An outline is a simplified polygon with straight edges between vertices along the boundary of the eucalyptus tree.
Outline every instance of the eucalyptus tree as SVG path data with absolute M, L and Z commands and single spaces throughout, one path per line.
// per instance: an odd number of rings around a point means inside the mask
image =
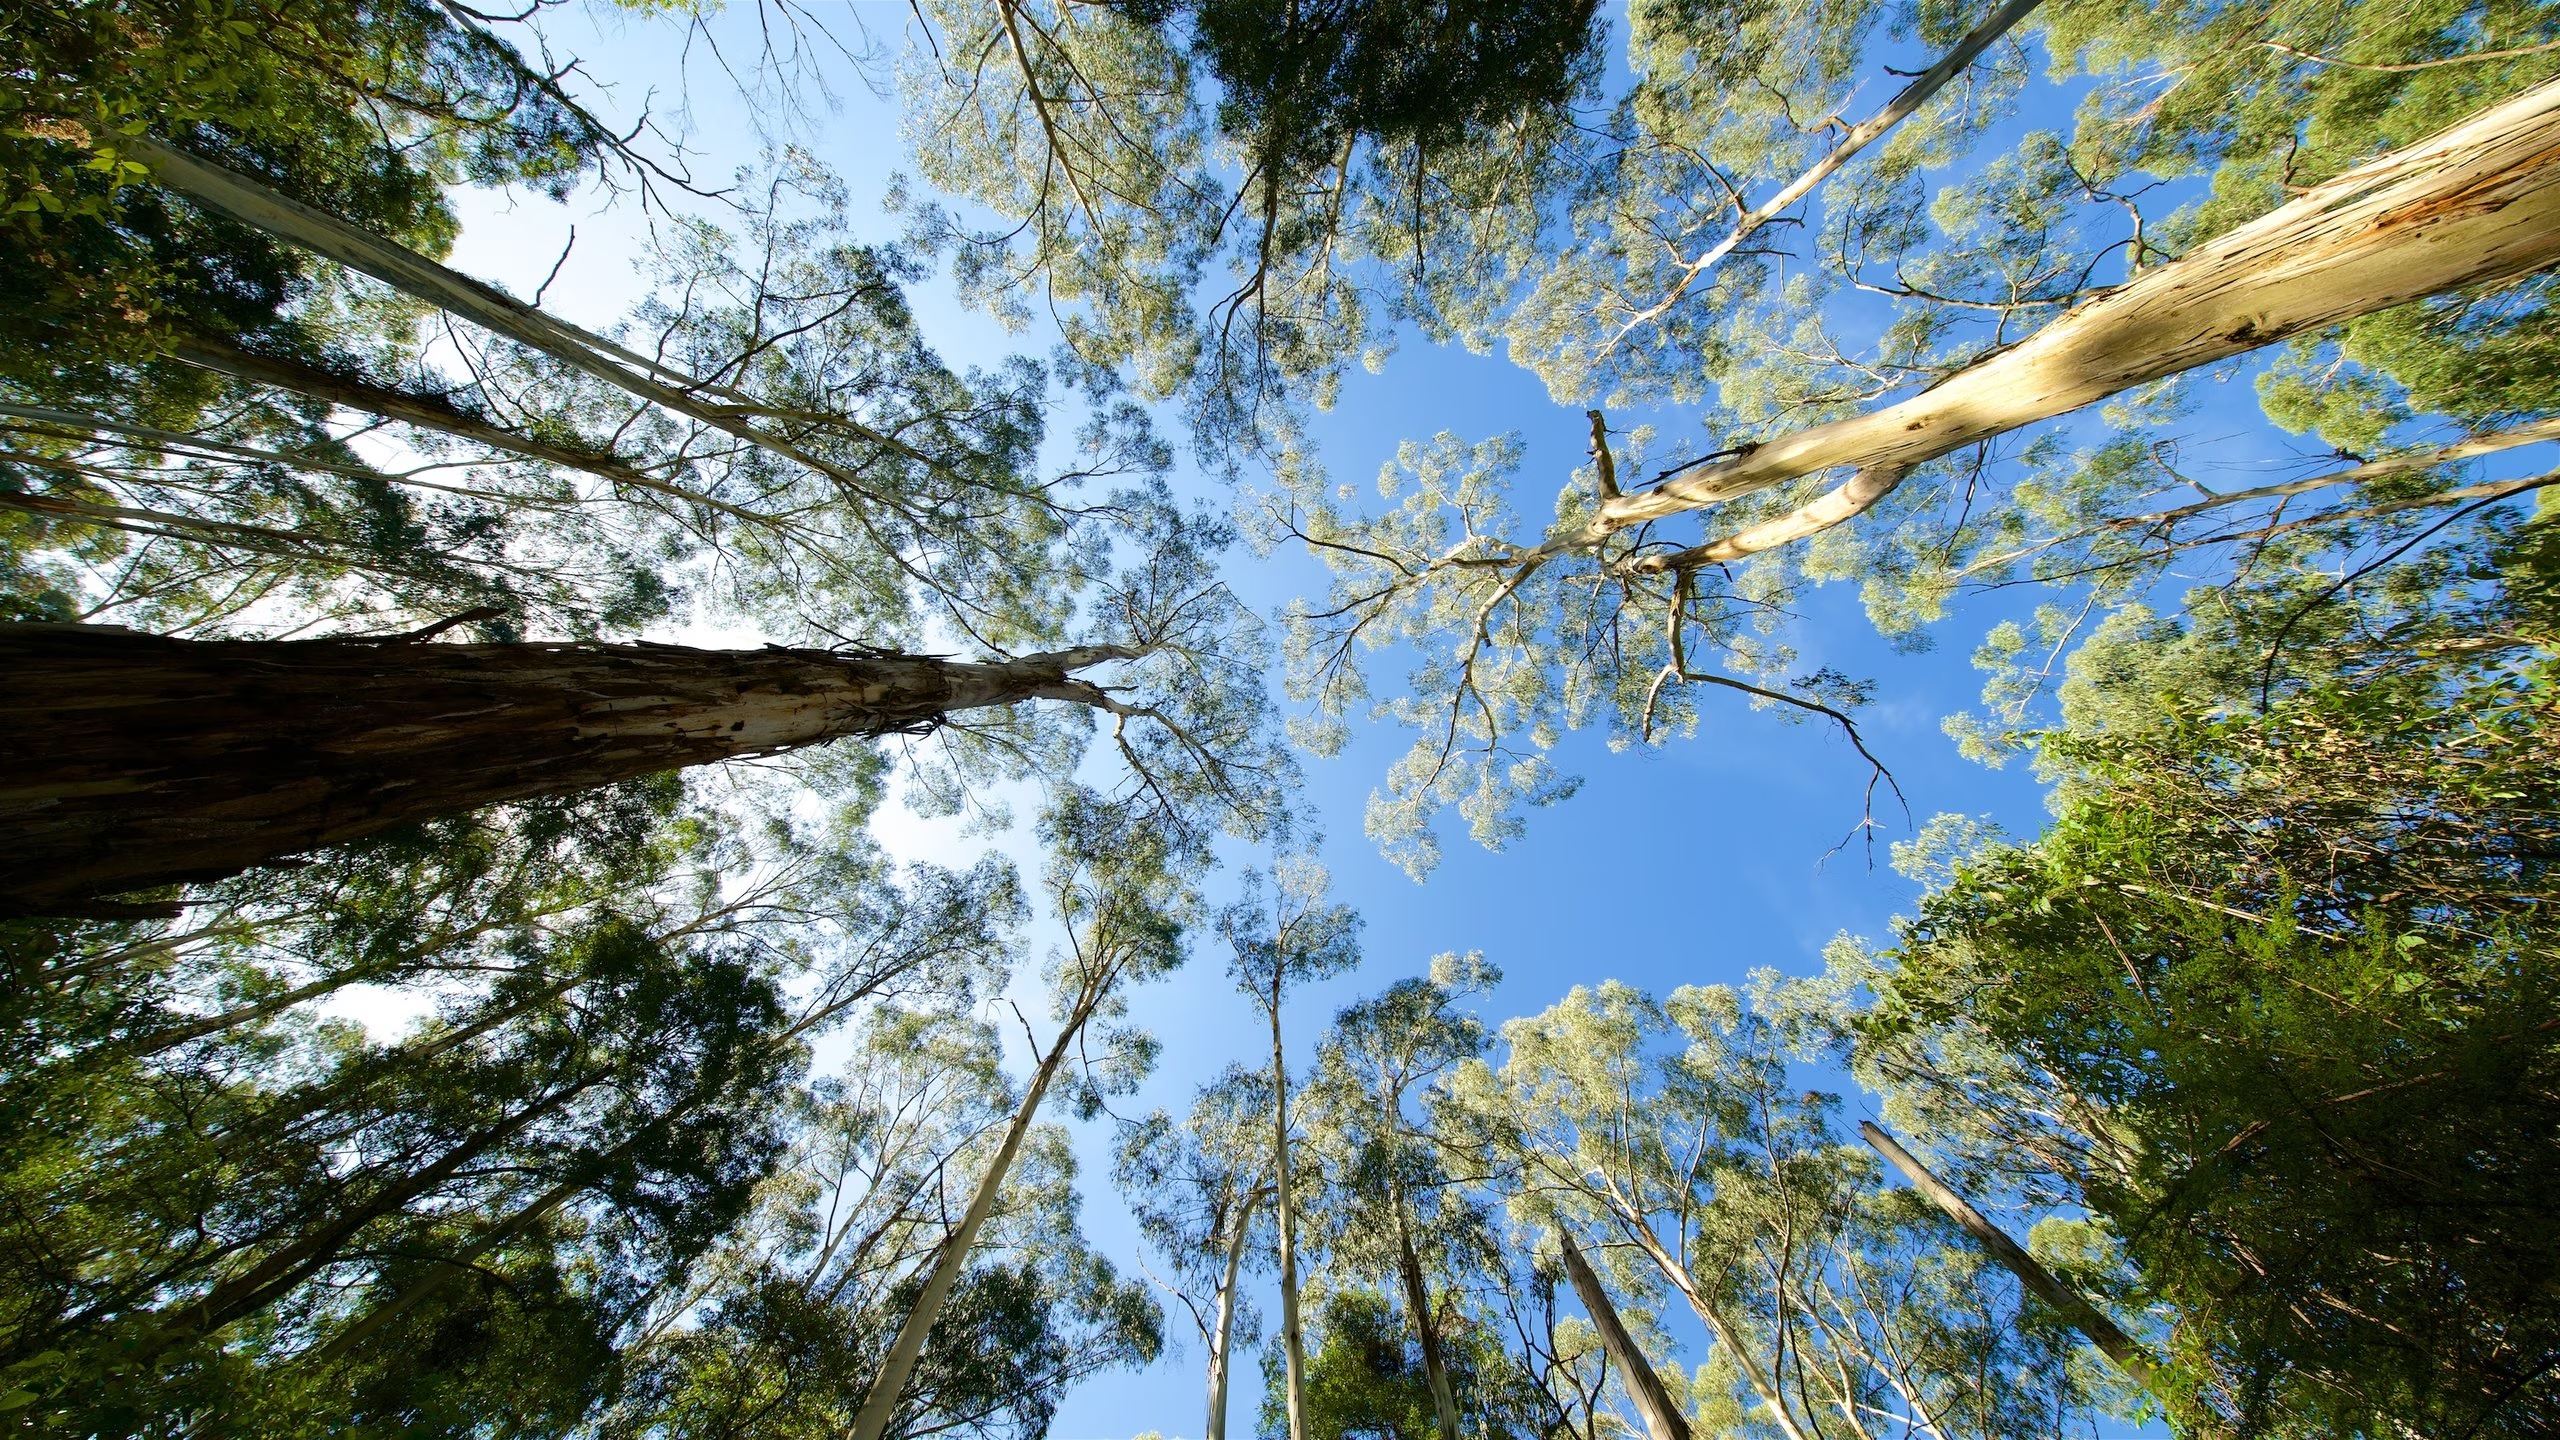
M 1374 362 L 1394 346 L 1394 326 L 1417 320 L 1438 337 L 1536 263 L 1542 204 L 1571 164 L 1569 102 L 1590 87 L 1597 60 L 1593 3 L 1181 0 L 1128 5 L 1077 0 L 929 4 L 904 69 L 912 159 L 935 189 L 992 213 L 993 223 L 919 204 L 924 230 L 955 248 L 969 293 L 1017 324 L 1045 304 L 1085 362 L 1130 372 L 1155 397 L 1184 394 L 1211 457 L 1284 443 L 1298 402 L 1328 397 L 1351 358 Z
M 1843 950 L 1837 962 L 1880 997 L 1860 1034 L 1864 1072 L 1973 1187 L 2100 1216 L 2123 1248 L 2121 1286 L 2168 1303 L 2182 1318 L 2165 1343 L 2232 1424 L 2280 1433 L 2535 1433 L 2552 1423 L 2551 1239 L 2532 1222 L 2555 1182 L 2535 1137 L 2549 1129 L 2553 951 L 2541 919 L 2551 881 L 2547 633 L 2553 605 L 2547 521 L 2508 519 L 2455 545 L 2384 564 L 2336 599 L 2291 576 L 2240 586 L 2177 621 L 2128 609 L 2107 621 L 2073 659 L 2053 717 L 2015 716 L 2003 743 L 2030 747 L 2057 787 L 2054 822 L 2031 842 L 1948 823 L 1914 857 L 1934 886 L 1888 958 Z
M 1043 889 L 1067 939 L 1045 968 L 1056 1034 L 1043 1046 L 1025 1032 L 1037 1055 L 1036 1065 L 983 1167 L 964 1210 L 926 1265 L 850 1428 L 855 1440 L 871 1440 L 912 1430 L 918 1403 L 918 1363 L 999 1202 L 1048 1090 L 1063 1079 L 1086 1119 L 1099 1110 L 1105 1095 L 1133 1088 L 1152 1061 L 1155 1042 L 1142 1032 L 1110 1023 L 1126 1013 L 1129 987 L 1169 972 L 1184 961 L 1183 932 L 1197 904 L 1195 878 L 1208 859 L 1203 838 L 1160 823 L 1147 810 L 1074 787 L 1060 787 L 1042 820 L 1043 839 L 1052 851 Z
M 1273 1194 L 1274 1150 L 1261 1129 L 1273 1103 L 1269 1075 L 1233 1066 L 1198 1094 L 1186 1119 L 1179 1124 L 1160 1110 L 1122 1128 L 1113 1176 L 1148 1244 L 1169 1262 L 1173 1279 L 1161 1282 L 1187 1309 L 1206 1351 L 1206 1440 L 1226 1440 L 1228 1400 L 1237 1347 L 1258 1340 L 1258 1318 L 1241 1288 L 1249 1261 L 1259 1261 L 1261 1228 L 1255 1223 Z
M 1565 253 L 1485 324 L 1562 399 L 1619 406 L 1704 405 L 1705 444 L 1664 446 L 1592 412 L 1593 462 L 1534 506 L 1513 494 L 1524 455 L 1511 440 L 1416 442 L 1381 474 L 1381 506 L 1336 491 L 1312 455 L 1283 456 L 1261 537 L 1305 542 L 1334 569 L 1334 586 L 1293 615 L 1296 685 L 1320 712 L 1308 735 L 1325 745 L 1362 709 L 1419 730 L 1372 815 L 1372 829 L 1417 870 L 1432 862 L 1434 814 L 1455 804 L 1488 842 L 1510 834 L 1518 808 L 1569 792 L 1545 754 L 1565 730 L 1595 723 L 1636 744 L 1693 728 L 1702 685 L 1853 728 L 1866 686 L 1825 669 L 1798 674 L 1785 623 L 1801 583 L 1856 578 L 1880 627 L 1911 640 L 1964 586 L 2054 585 L 2063 618 L 2140 593 L 2169 565 L 2286 539 L 2288 563 L 2350 569 L 2345 556 L 2543 483 L 2466 474 L 2465 462 L 2550 437 L 2542 326 L 2556 185 L 2544 159 L 2560 103 L 2548 7 L 2206 6 L 2144 10 L 2062 4 L 1924 9 L 1918 36 L 1943 60 L 1935 93 L 1834 134 L 1842 92 L 1878 44 L 1881 6 L 1635 7 L 1630 22 L 1632 80 L 1608 154 L 1573 201 Z M 2161 496 L 2201 463 L 2178 439 L 2203 374 L 2272 346 L 2260 398 L 2268 422 L 2351 453 L 2189 503 Z M 2058 68 L 2094 77 L 2074 126 L 2029 129 L 2004 157 L 1975 152 L 2026 100 L 2028 41 Z M 1416 654 L 1405 693 L 1372 703 L 1363 650 Z M 2047 424 L 2104 402 L 2091 422 Z
M 1019 1098 L 1005 1072 L 1001 1031 L 967 1012 L 964 996 L 931 996 L 923 1003 L 876 1009 L 854 1029 L 846 1057 L 792 1102 L 793 1146 L 750 1212 L 688 1284 L 661 1294 L 624 1361 L 634 1374 L 596 1427 L 605 1435 L 780 1437 L 838 1435 L 851 1425 L 886 1345 L 965 1206 L 953 1191 L 1000 1143 Z M 1158 1349 L 1157 1312 L 1142 1288 L 1121 1279 L 1085 1244 L 1078 1229 L 1074 1157 L 1059 1126 L 1039 1125 L 1027 1136 L 911 1377 L 910 1413 L 902 1433 L 1039 1434 L 1068 1386 L 1101 1368 L 1149 1360 Z
M 1283 1039 L 1282 1006 L 1291 987 L 1345 973 L 1359 965 L 1359 916 L 1347 906 L 1327 903 L 1328 876 L 1310 860 L 1291 856 L 1276 863 L 1269 875 L 1248 870 L 1238 899 L 1218 912 L 1216 925 L 1232 952 L 1230 975 L 1263 1012 L 1271 1033 L 1272 1154 L 1284 1406 L 1287 1440 L 1307 1440 L 1306 1369 L 1299 1292 L 1298 1219 L 1293 1184 L 1293 1138 L 1289 1110 L 1290 1080 Z
M 1765 976 L 1749 998 L 1722 987 L 1686 987 L 1661 1005 L 1618 983 L 1578 990 L 1545 1013 L 1506 1024 L 1501 1066 L 1475 1062 L 1456 1085 L 1488 1145 L 1513 1159 L 1512 1210 L 1527 1222 L 1586 1238 L 1621 1290 L 1648 1302 L 1670 1291 L 1704 1324 L 1712 1346 L 1696 1376 L 1656 1376 L 1674 1398 L 1686 1391 L 1683 1420 L 1711 1432 L 1764 1424 L 1790 1437 L 1912 1428 L 1948 1437 L 2068 1433 L 2137 1400 L 2077 1352 L 2067 1326 L 2027 1302 L 1926 1199 L 1881 1187 L 1874 1158 L 1835 1132 L 1835 1099 L 1804 1088 L 1792 1062 L 1835 1044 L 1835 997 Z
M 785 1143 L 785 1105 L 813 1038 L 864 1009 L 902 995 L 971 993 L 999 968 L 1014 888 L 1005 871 L 917 872 L 903 885 L 851 822 L 815 833 L 678 810 L 678 787 L 659 781 L 411 828 L 256 883 L 215 887 L 190 923 L 10 923 L 12 1100 L 0 1140 L 11 1201 L 0 1347 L 14 1407 L 50 1425 L 117 1432 L 147 1421 L 220 1426 L 365 1426 L 393 1416 L 425 1430 L 465 1428 L 497 1407 L 533 1427 L 573 1425 L 613 1389 L 624 1332 L 741 1217 Z M 402 994 L 429 1013 L 404 1033 L 375 1034 L 343 1017 L 367 994 Z
M 1494 1243 L 1445 1161 L 1427 1112 L 1435 1088 L 1462 1062 L 1477 1057 L 1487 1043 L 1482 1024 L 1456 1006 L 1500 981 L 1479 954 L 1436 956 L 1428 977 L 1399 981 L 1381 994 L 1342 1010 L 1319 1043 L 1317 1065 L 1307 1091 L 1307 1120 L 1314 1145 L 1337 1152 L 1323 1209 L 1329 1274 L 1385 1281 L 1397 1289 L 1417 1346 L 1438 1432 L 1443 1440 L 1460 1440 L 1460 1405 L 1444 1349 L 1445 1316 L 1458 1309 L 1432 1297 L 1430 1276 L 1438 1272 L 1453 1286 Z

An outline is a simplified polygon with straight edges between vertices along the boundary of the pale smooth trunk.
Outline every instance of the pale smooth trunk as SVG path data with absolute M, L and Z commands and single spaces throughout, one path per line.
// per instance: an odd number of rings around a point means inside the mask
M 2552 81 L 2312 189 L 2268 215 L 2215 237 L 2074 308 L 2012 348 L 1998 351 L 1902 403 L 1776 438 L 1646 491 L 1604 501 L 1597 519 L 1562 542 L 1580 546 L 1665 516 L 1716 505 L 1791 480 L 1844 466 L 1859 466 L 1875 495 L 1828 498 L 1825 515 L 1846 519 L 1891 487 L 1873 483 L 1965 446 L 2076 410 L 2137 386 L 2427 296 L 2520 278 L 2560 263 L 2560 81 Z M 1704 554 L 1647 557 L 1636 569 L 1669 569 L 1705 561 Z
M 2023 1248 L 1901 1146 L 1891 1134 L 1872 1122 L 1861 1122 L 1861 1134 L 1925 1196 L 1982 1245 L 1992 1257 L 2110 1359 L 2128 1377 L 2148 1389 L 2157 1389 L 2158 1373 L 2147 1351 L 2089 1302 L 2054 1276 Z
M 1231 1343 L 1238 1279 L 1252 1215 L 1259 1202 L 1261 1191 L 1252 1191 L 1245 1196 L 1227 1243 L 1223 1278 L 1209 1358 L 1208 1385 L 1208 1408 L 1204 1440 L 1225 1440 L 1229 1373 L 1231 1369 Z
M 1061 1034 L 1042 1062 L 1010 1122 L 998 1152 L 983 1175 L 959 1226 L 947 1237 L 924 1287 L 905 1319 L 853 1425 L 852 1440 L 881 1440 L 895 1415 L 896 1406 L 938 1314 L 964 1269 L 977 1235 L 992 1212 L 1021 1143 L 1030 1128 L 1044 1094 L 1091 1010 L 1087 1005 Z
M 1275 1155 L 1279 1274 L 1288 1430 L 1288 1440 L 1305 1440 L 1303 1396 L 1303 1336 L 1299 1311 L 1294 1238 L 1294 1215 L 1289 1158 L 1288 1084 L 1281 1030 L 1278 988 L 1275 984 L 1270 1007 L 1275 1095 Z

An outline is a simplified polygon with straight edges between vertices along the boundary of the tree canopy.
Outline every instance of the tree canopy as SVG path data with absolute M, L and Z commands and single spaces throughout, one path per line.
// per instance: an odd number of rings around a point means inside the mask
M 2560 1427 L 2560 976 L 2545 919 L 2560 842 L 2551 730 L 2560 587 L 2546 445 L 2560 438 L 2560 6 L 2533 0 L 1628 0 L 921 0 L 873 32 L 815 9 L 612 0 L 81 0 L 13 16 L 0 47 L 0 637 L 14 738 L 0 771 L 0 1417 L 31 1434 L 1039 1438 L 1079 1384 L 1201 1344 L 1206 1430 L 1305 1440 L 2029 1440 L 2156 1423 L 2190 1436 L 2539 1436 Z M 1914 655 L 1967 626 L 1983 700 L 1943 728 L 1974 762 L 2029 765 L 2050 806 L 2031 833 L 1941 814 L 1892 847 L 1917 896 L 1892 932 L 1636 985 L 1589 953 L 1384 953 L 1334 879 L 1308 772 L 1378 731 L 1404 736 L 1363 817 L 1368 841 L 1421 880 L 1453 814 L 1495 849 L 1576 790 L 1573 731 L 1644 750 L 1771 712 L 1830 731 L 1872 837 L 1907 803 L 1821 584 L 1854 584 L 1867 633 Z M 1524 369 L 1570 420 L 1575 455 L 1412 407 L 1373 492 L 1338 481 L 1335 403 L 1419 346 L 1460 346 Z M 636 258 L 601 319 L 548 302 L 577 247 L 500 285 L 459 259 L 499 201 L 592 204 Z M 1149 1006 L 1204 946 L 1226 963 L 1203 1085 L 1169 1096 Z M 799 142 L 849 79 L 896 117 L 903 176 Z M 683 54 L 673 109 L 570 51 L 590 21 Z M 697 81 L 742 100 L 745 137 L 693 125 Z

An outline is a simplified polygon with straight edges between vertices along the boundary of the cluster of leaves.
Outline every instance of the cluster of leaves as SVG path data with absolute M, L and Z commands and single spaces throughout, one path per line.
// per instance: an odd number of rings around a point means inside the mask
M 2289 582 L 2224 591 L 2183 625 L 2120 614 L 2072 658 L 2059 724 L 2028 737 L 2057 783 L 2055 821 L 2034 843 L 1963 845 L 1885 963 L 1843 958 L 1879 998 L 1861 1061 L 1930 1131 L 1958 1138 L 1989 1184 L 2087 1210 L 2109 1227 L 2142 1291 L 2179 1318 L 2165 1339 L 2226 1425 L 2264 1434 L 2538 1433 L 2551 1425 L 2560 1318 L 2550 1302 L 2560 1259 L 2537 1221 L 2560 1182 L 2550 1163 L 2560 979 L 2547 926 L 2560 808 L 2551 784 L 2552 676 L 2538 642 L 2549 608 L 2542 523 L 2485 546 L 2390 567 L 2338 598 Z
M 504 1415 L 510 1433 L 838 1434 L 951 1228 L 950 1190 L 988 1167 L 996 1129 L 1019 1099 L 980 1004 L 1004 986 L 1028 903 L 1006 866 L 898 871 L 864 836 L 860 806 L 817 828 L 779 818 L 748 793 L 715 810 L 666 778 L 417 827 L 193 894 L 184 922 L 12 922 L 0 1182 L 8 1192 L 0 1305 L 0 1406 L 69 1434 L 208 1425 L 256 1432 L 465 1433 Z M 903 1423 L 926 1430 L 1036 1435 L 1065 1386 L 1092 1370 L 1154 1354 L 1155 1306 L 1081 1242 L 1066 1137 L 1048 1126 L 1007 1174 L 998 1219 L 938 1321 Z M 842 1057 L 809 1078 L 819 1042 Z

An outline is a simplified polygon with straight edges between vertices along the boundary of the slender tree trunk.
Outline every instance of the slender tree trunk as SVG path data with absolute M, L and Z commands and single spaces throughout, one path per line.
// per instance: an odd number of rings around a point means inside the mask
M 110 147 L 146 165 L 157 183 L 245 224 L 372 277 L 400 291 L 538 351 L 636 397 L 803 464 L 857 489 L 869 487 L 860 473 L 754 422 L 757 408 L 736 392 L 674 370 L 662 362 L 577 327 L 488 285 L 213 162 L 143 135 L 117 133 Z M 829 427 L 926 464 L 936 461 L 847 415 L 829 415 Z
M 1432 1397 L 1442 1440 L 1460 1440 L 1459 1417 L 1440 1343 L 1440 1338 L 1419 1259 L 1412 1239 L 1401 1184 L 1396 1183 L 1392 1197 L 1400 1270 L 1406 1301 L 1422 1353 L 1427 1384 Z
M 1298 1292 L 1294 1234 L 1294 1205 L 1289 1153 L 1288 1085 L 1280 1017 L 1280 995 L 1276 972 L 1269 1010 L 1275 1092 L 1275 1129 L 1276 1211 L 1288 1440 L 1306 1440 L 1303 1403 L 1304 1351 Z
M 982 663 L 810 650 L 712 651 L 660 645 L 404 643 L 354 640 L 200 641 L 145 635 L 102 625 L 0 624 L 0 719 L 25 739 L 0 758 L 0 913 L 45 913 L 46 907 L 148 886 L 218 878 L 284 855 L 494 803 L 566 793 L 684 766 L 935 725 L 953 712 L 1045 698 L 1108 706 L 1108 697 L 1074 671 L 1131 653 L 1106 647 Z
M 1992 1257 L 2106 1355 L 2126 1375 L 2147 1389 L 2158 1389 L 2159 1374 L 2146 1350 L 2077 1292 L 2071 1289 L 1899 1144 L 1891 1134 L 1872 1122 L 1861 1122 L 1862 1136 L 1911 1181 L 1912 1185 L 1978 1241 Z
M 1209 1357 L 1207 1411 L 1204 1440 L 1225 1440 L 1233 1322 L 1241 1264 L 1249 1235 L 1251 1218 L 1263 1192 L 1258 1189 L 1246 1193 L 1227 1241 L 1223 1277 Z
M 2560 264 L 2560 81 L 2553 81 L 2327 182 L 2260 219 L 2223 233 L 2064 314 L 2015 347 L 1996 352 L 1912 398 L 1876 411 L 1799 431 L 1647 490 L 1606 501 L 1593 523 L 1563 538 L 1560 548 L 1585 546 L 1648 521 L 1715 505 L 1790 480 L 1849 465 L 1878 480 L 1979 441 L 2081 408 L 2136 386 L 2427 296 L 2521 277 Z M 1826 524 L 1859 512 L 1891 487 L 1869 484 L 1868 493 L 1827 498 Z M 1649 556 L 1634 568 L 1658 571 L 1706 562 L 1702 553 Z
M 942 1306 L 965 1268 L 979 1231 L 992 1213 L 1016 1155 L 1033 1122 L 1041 1100 L 1094 1008 L 1091 998 L 1064 1029 L 1042 1061 L 1010 1121 L 998 1151 L 980 1181 L 959 1226 L 945 1239 L 922 1291 L 905 1318 L 853 1424 L 852 1440 L 881 1440 L 895 1417 L 896 1407 Z
M 1680 1258 L 1671 1255 L 1640 1220 L 1630 1220 L 1628 1227 L 1634 1237 L 1717 1340 L 1733 1355 L 1738 1368 L 1788 1440 L 1814 1440 L 1795 1418 L 1774 1378 L 1763 1368 L 1759 1356 L 1745 1344 L 1746 1337 L 1734 1327 L 1708 1298 Z
M 468 441 L 520 458 L 577 469 L 615 482 L 690 500 L 702 498 L 648 475 L 609 452 L 539 438 L 508 429 L 463 409 L 444 396 L 393 389 L 353 376 L 296 361 L 250 352 L 211 336 L 195 336 L 178 340 L 171 353 L 182 362 L 228 377 Z
M 1569 1232 L 1558 1227 L 1560 1249 L 1569 1280 L 1603 1342 L 1604 1349 L 1626 1378 L 1625 1385 L 1636 1403 L 1650 1440 L 1690 1440 L 1689 1428 L 1658 1375 L 1626 1329 L 1614 1305 Z

